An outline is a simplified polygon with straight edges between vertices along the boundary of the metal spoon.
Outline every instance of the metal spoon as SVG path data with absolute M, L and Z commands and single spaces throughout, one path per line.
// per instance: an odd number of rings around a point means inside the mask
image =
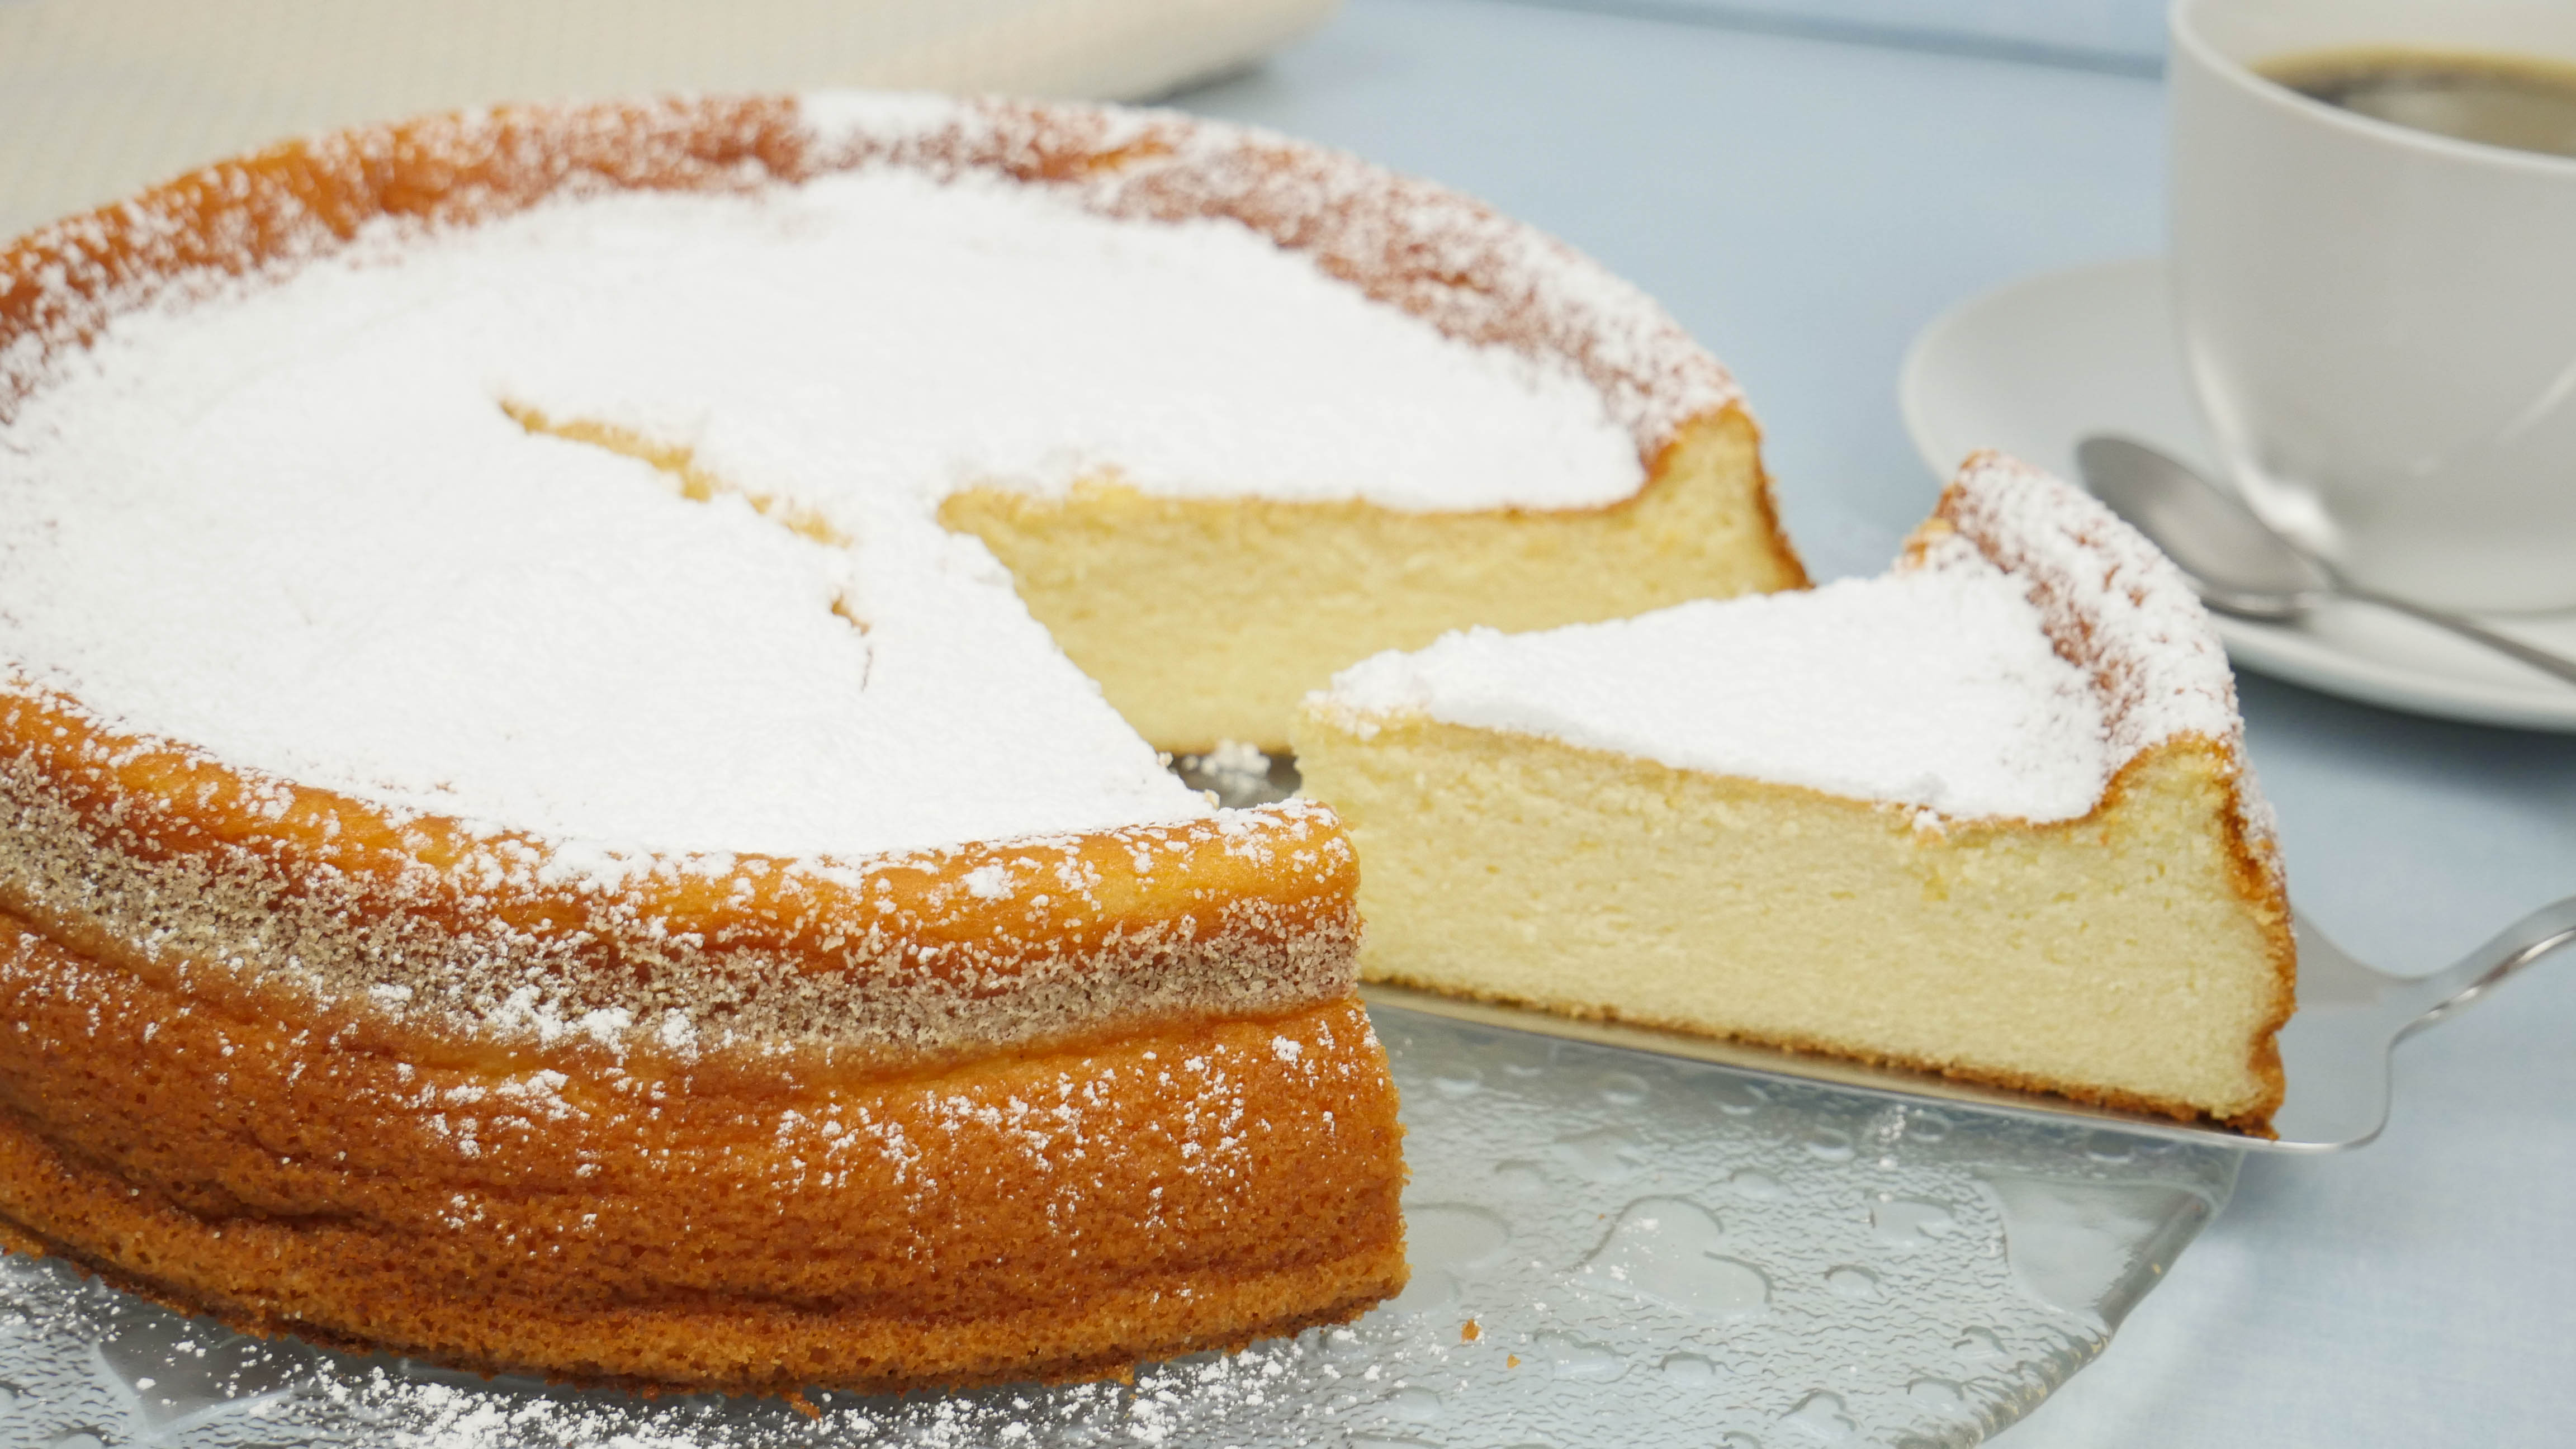
M 2157 545 L 2193 579 L 2205 604 L 2218 611 L 2259 620 L 2286 621 L 2298 618 L 2333 596 L 2354 599 L 2397 611 L 2475 641 L 2571 684 L 2576 684 L 2576 661 L 2496 633 L 2466 617 L 2354 586 L 2325 563 L 2306 554 L 2273 531 L 2244 504 L 2179 461 L 2147 445 L 2117 436 L 2097 435 L 2083 439 L 2077 450 L 2078 465 L 2088 490 Z

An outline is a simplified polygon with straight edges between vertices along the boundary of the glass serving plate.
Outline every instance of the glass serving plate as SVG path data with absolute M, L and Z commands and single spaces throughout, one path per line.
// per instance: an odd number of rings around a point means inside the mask
M 48 1261 L 0 1255 L 0 1444 L 38 1449 L 362 1449 L 805 1449 L 809 1446 L 1311 1446 L 1346 1449 L 1971 1445 L 2024 1414 L 2091 1358 L 2231 1191 L 2242 1153 L 2223 1147 L 1922 1102 L 1380 1006 L 1371 1008 L 1404 1100 L 1412 1287 L 1352 1325 L 1137 1369 L 1134 1381 L 887 1398 L 815 1393 L 808 1413 L 780 1400 L 644 1399 L 245 1338 L 136 1300 Z

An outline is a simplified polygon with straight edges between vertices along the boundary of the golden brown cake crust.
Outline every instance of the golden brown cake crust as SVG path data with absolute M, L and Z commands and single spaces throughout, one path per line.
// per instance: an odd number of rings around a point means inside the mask
M 0 1216 L 43 1248 L 235 1327 L 408 1352 L 462 1366 L 677 1387 L 786 1392 L 810 1383 L 876 1389 L 1097 1375 L 1149 1357 L 1351 1317 L 1404 1281 L 1395 1096 L 1363 1012 L 1348 998 L 1265 1017 L 1166 1022 L 1093 1043 L 1005 1052 L 913 1071 L 820 1066 L 760 1074 L 634 1053 L 612 1067 L 585 1046 L 462 1055 L 449 1040 L 408 1043 L 382 1025 L 363 1033 L 278 989 L 184 989 L 79 956 L 0 916 L 0 1009 L 19 1029 L 0 1035 Z
M 72 709 L 24 697 L 0 701 L 0 902 L 42 919 L 0 916 L 0 1149 L 0 1217 L 15 1238 L 236 1326 L 486 1368 L 647 1385 L 783 1392 L 814 1383 L 873 1389 L 1118 1372 L 1136 1360 L 1350 1317 L 1403 1283 L 1399 1134 L 1382 1052 L 1350 992 L 1354 870 L 1337 822 L 1313 809 L 872 860 L 844 879 L 751 860 L 713 878 L 665 868 L 621 890 L 479 873 L 493 846 L 442 820 L 390 822 L 358 801 L 236 773 L 179 747 L 98 733 Z M 1022 896 L 986 900 L 965 879 L 988 870 L 1087 880 L 1085 918 L 1030 920 Z M 514 978 L 541 995 L 535 1013 L 493 999 Z M 833 934 L 854 917 L 893 925 Z

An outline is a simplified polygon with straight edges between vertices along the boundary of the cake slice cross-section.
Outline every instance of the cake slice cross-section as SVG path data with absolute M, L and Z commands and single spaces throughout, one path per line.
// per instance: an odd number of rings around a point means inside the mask
M 2231 674 L 2207 618 L 2178 570 L 2106 509 L 2062 482 L 1999 454 L 1970 459 L 1888 575 L 1761 597 L 1685 604 L 1624 620 L 1515 635 L 1477 629 L 1354 665 L 1306 703 L 1298 749 L 1307 790 L 1343 815 L 1360 853 L 1364 977 L 1452 994 L 1938 1071 L 1958 1077 L 2262 1132 L 2284 1089 L 2274 1038 L 2293 1006 L 2294 946 L 2271 817 L 2247 765 Z

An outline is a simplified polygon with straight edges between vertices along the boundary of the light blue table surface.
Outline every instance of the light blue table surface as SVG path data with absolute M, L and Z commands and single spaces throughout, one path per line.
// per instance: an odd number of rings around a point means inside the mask
M 1177 105 L 1315 138 L 1474 193 L 1577 244 L 1649 290 L 1740 374 L 1763 424 L 1789 530 L 1820 576 L 1877 571 L 1938 492 L 1906 440 L 1893 398 L 1899 358 L 1915 331 L 1949 304 L 2032 271 L 2160 251 L 2164 102 L 2147 75 L 1791 36 L 1754 14 L 1754 28 L 1472 0 L 1358 0 L 1323 31 L 1251 73 L 1182 95 Z M 2130 1321 L 2106 1357 L 2000 1442 L 2016 1447 L 2576 1443 L 2576 963 L 2560 961 L 2400 1051 L 2395 1122 L 2380 1143 L 2341 1158 L 2248 1160 L 2235 1201 Z M 2576 891 L 2576 740 L 2412 719 L 2248 675 L 2240 681 L 2257 769 L 2280 809 L 2295 898 L 2338 939 L 2389 970 L 2430 970 L 2524 910 Z M 1771 3 L 1701 15 L 1793 12 Z M 1845 2 L 1824 11 L 1903 10 Z

